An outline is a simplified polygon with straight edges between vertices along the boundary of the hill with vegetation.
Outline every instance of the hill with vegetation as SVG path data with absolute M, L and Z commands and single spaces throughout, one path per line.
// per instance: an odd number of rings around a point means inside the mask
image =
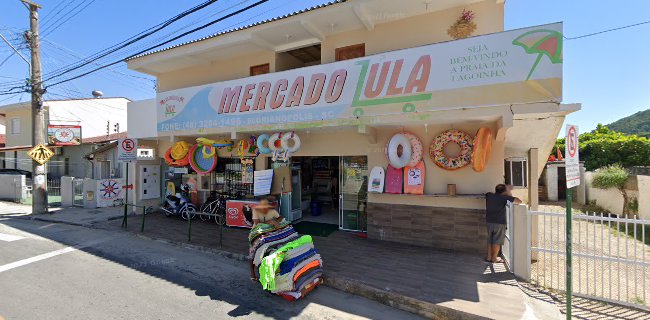
M 606 126 L 613 131 L 629 134 L 634 134 L 650 138 L 650 109 L 644 111 L 640 111 L 632 115 L 625 117 Z

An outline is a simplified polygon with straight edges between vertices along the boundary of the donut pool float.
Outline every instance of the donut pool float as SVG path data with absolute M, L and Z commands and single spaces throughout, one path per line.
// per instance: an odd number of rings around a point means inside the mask
M 204 151 L 203 149 L 207 147 L 197 144 L 190 149 L 188 157 L 189 159 L 189 163 L 193 170 L 200 174 L 207 174 L 211 172 L 215 169 L 217 162 L 217 156 L 207 157 L 204 156 Z
M 294 131 L 290 132 L 284 133 L 281 138 L 281 144 L 282 148 L 290 153 L 294 153 L 298 151 L 300 149 L 301 145 L 301 141 L 297 134 L 296 135 Z M 289 141 L 293 141 L 293 143 L 291 146 Z
M 178 160 L 173 158 L 172 155 L 173 147 L 170 147 L 165 154 L 165 160 L 167 164 L 171 167 L 181 167 L 186 166 L 189 164 L 189 160 L 187 155 L 183 158 Z
M 412 152 L 411 143 L 409 139 L 404 133 L 399 133 L 392 136 L 387 146 L 386 151 L 387 156 L 388 160 L 392 167 L 399 169 L 405 167 L 411 160 Z M 398 153 L 401 146 L 401 154 Z
M 472 158 L 471 162 L 473 170 L 477 172 L 481 172 L 485 170 L 491 153 L 492 145 L 492 134 L 490 129 L 485 127 L 479 129 L 475 137 L 474 136 Z
M 423 147 L 422 143 L 418 137 L 413 134 L 409 132 L 403 132 L 402 134 L 406 136 L 409 140 L 411 147 L 411 156 L 410 160 L 406 166 L 413 167 L 417 166 L 422 159 L 423 151 Z
M 263 154 L 271 154 L 272 150 L 268 147 L 269 146 L 268 144 L 270 136 L 267 134 L 263 134 L 259 136 L 258 136 L 256 141 L 257 147 L 260 153 Z M 267 146 L 265 146 L 263 142 L 267 142 Z
M 451 129 L 443 132 L 436 137 L 432 142 L 429 149 L 429 153 L 430 157 L 435 164 L 444 169 L 452 171 L 460 169 L 470 164 L 472 159 L 473 140 L 470 135 L 463 131 L 455 129 Z M 444 148 L 448 143 L 455 143 L 459 145 L 461 150 L 458 156 L 454 157 L 450 157 L 445 153 Z

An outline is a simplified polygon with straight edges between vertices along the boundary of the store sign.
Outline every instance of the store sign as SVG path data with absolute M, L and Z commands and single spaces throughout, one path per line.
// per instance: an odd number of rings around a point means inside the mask
M 119 205 L 124 198 L 125 193 L 123 190 L 125 179 L 103 179 L 97 181 L 97 207 L 111 207 Z
M 175 131 L 200 131 L 207 128 L 274 125 L 290 123 L 317 123 L 323 121 L 343 122 L 363 117 L 391 116 L 397 114 L 506 104 L 548 101 L 561 102 L 562 74 L 562 23 L 521 29 L 389 52 L 351 60 L 285 71 L 159 93 L 157 97 L 157 128 L 159 132 L 171 134 Z
M 48 144 L 51 145 L 62 146 L 77 145 L 81 145 L 81 126 L 65 125 L 48 125 Z
M 577 126 L 568 124 L 566 127 L 565 159 L 566 173 L 566 188 L 572 188 L 580 185 L 579 151 L 579 135 Z

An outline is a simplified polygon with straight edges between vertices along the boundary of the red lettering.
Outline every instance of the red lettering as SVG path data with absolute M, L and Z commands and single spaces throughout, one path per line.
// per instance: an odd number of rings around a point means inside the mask
M 274 87 L 272 96 L 271 97 L 271 103 L 270 105 L 272 109 L 276 109 L 282 106 L 284 102 L 285 96 L 285 95 L 280 93 L 282 90 L 282 92 L 287 90 L 288 86 L 288 80 L 286 79 L 282 79 L 277 81 Z
M 298 76 L 294 81 L 294 82 L 291 87 L 290 94 L 286 102 L 286 106 L 288 107 L 295 106 L 299 106 L 301 100 L 304 87 L 304 77 L 302 76 Z
M 235 112 L 237 107 L 238 100 L 241 92 L 242 86 L 237 86 L 233 88 L 225 88 L 222 93 L 222 97 L 220 103 L 219 114 L 224 113 Z
M 403 87 L 397 87 L 397 83 L 399 79 L 401 72 L 404 60 L 400 59 L 395 62 L 395 63 L 387 91 L 387 95 L 389 96 L 394 95 L 401 95 L 403 92 Z
M 312 75 L 310 82 L 310 84 L 308 88 L 307 95 L 304 102 L 305 105 L 311 105 L 317 103 L 320 99 L 325 83 L 326 79 L 326 75 L 323 73 L 319 73 Z
M 342 93 L 345 83 L 347 75 L 347 70 L 343 69 L 339 69 L 334 72 L 331 77 L 326 91 L 325 100 L 328 103 L 332 103 L 337 101 L 340 97 Z
M 270 82 L 260 82 L 258 88 L 254 105 L 253 110 L 263 110 L 265 109 L 267 97 L 270 90 L 271 84 Z
M 428 83 L 429 78 L 431 70 L 431 59 L 430 55 L 426 55 L 419 58 L 412 70 L 407 81 L 404 92 L 406 94 L 417 92 L 424 92 Z
M 390 60 L 382 64 L 381 72 L 377 81 L 377 72 L 380 64 L 373 64 L 370 69 L 370 71 L 364 92 L 364 95 L 368 98 L 375 98 L 379 96 L 383 91 L 386 81 L 388 73 L 390 66 Z M 376 88 L 372 89 L 375 87 L 375 80 L 376 82 Z
M 253 96 L 254 95 L 250 92 L 255 88 L 256 84 L 249 84 L 245 86 L 239 111 L 240 112 L 245 112 L 249 111 L 251 107 L 248 103 L 252 98 Z

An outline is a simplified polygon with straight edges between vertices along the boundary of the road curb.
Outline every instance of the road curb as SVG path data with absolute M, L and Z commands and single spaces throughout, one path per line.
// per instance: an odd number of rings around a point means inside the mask
M 329 274 L 324 277 L 324 285 L 341 291 L 366 298 L 400 310 L 412 313 L 426 318 L 433 319 L 470 320 L 483 320 L 488 318 L 478 316 L 425 301 L 410 297 L 397 293 L 373 287 L 356 280 L 351 279 L 334 274 Z M 248 262 L 249 259 L 247 255 L 235 253 L 219 249 L 185 243 L 185 242 L 171 240 L 135 233 L 131 233 L 136 236 L 143 239 L 161 242 L 192 250 L 214 254 L 226 258 L 242 262 Z

